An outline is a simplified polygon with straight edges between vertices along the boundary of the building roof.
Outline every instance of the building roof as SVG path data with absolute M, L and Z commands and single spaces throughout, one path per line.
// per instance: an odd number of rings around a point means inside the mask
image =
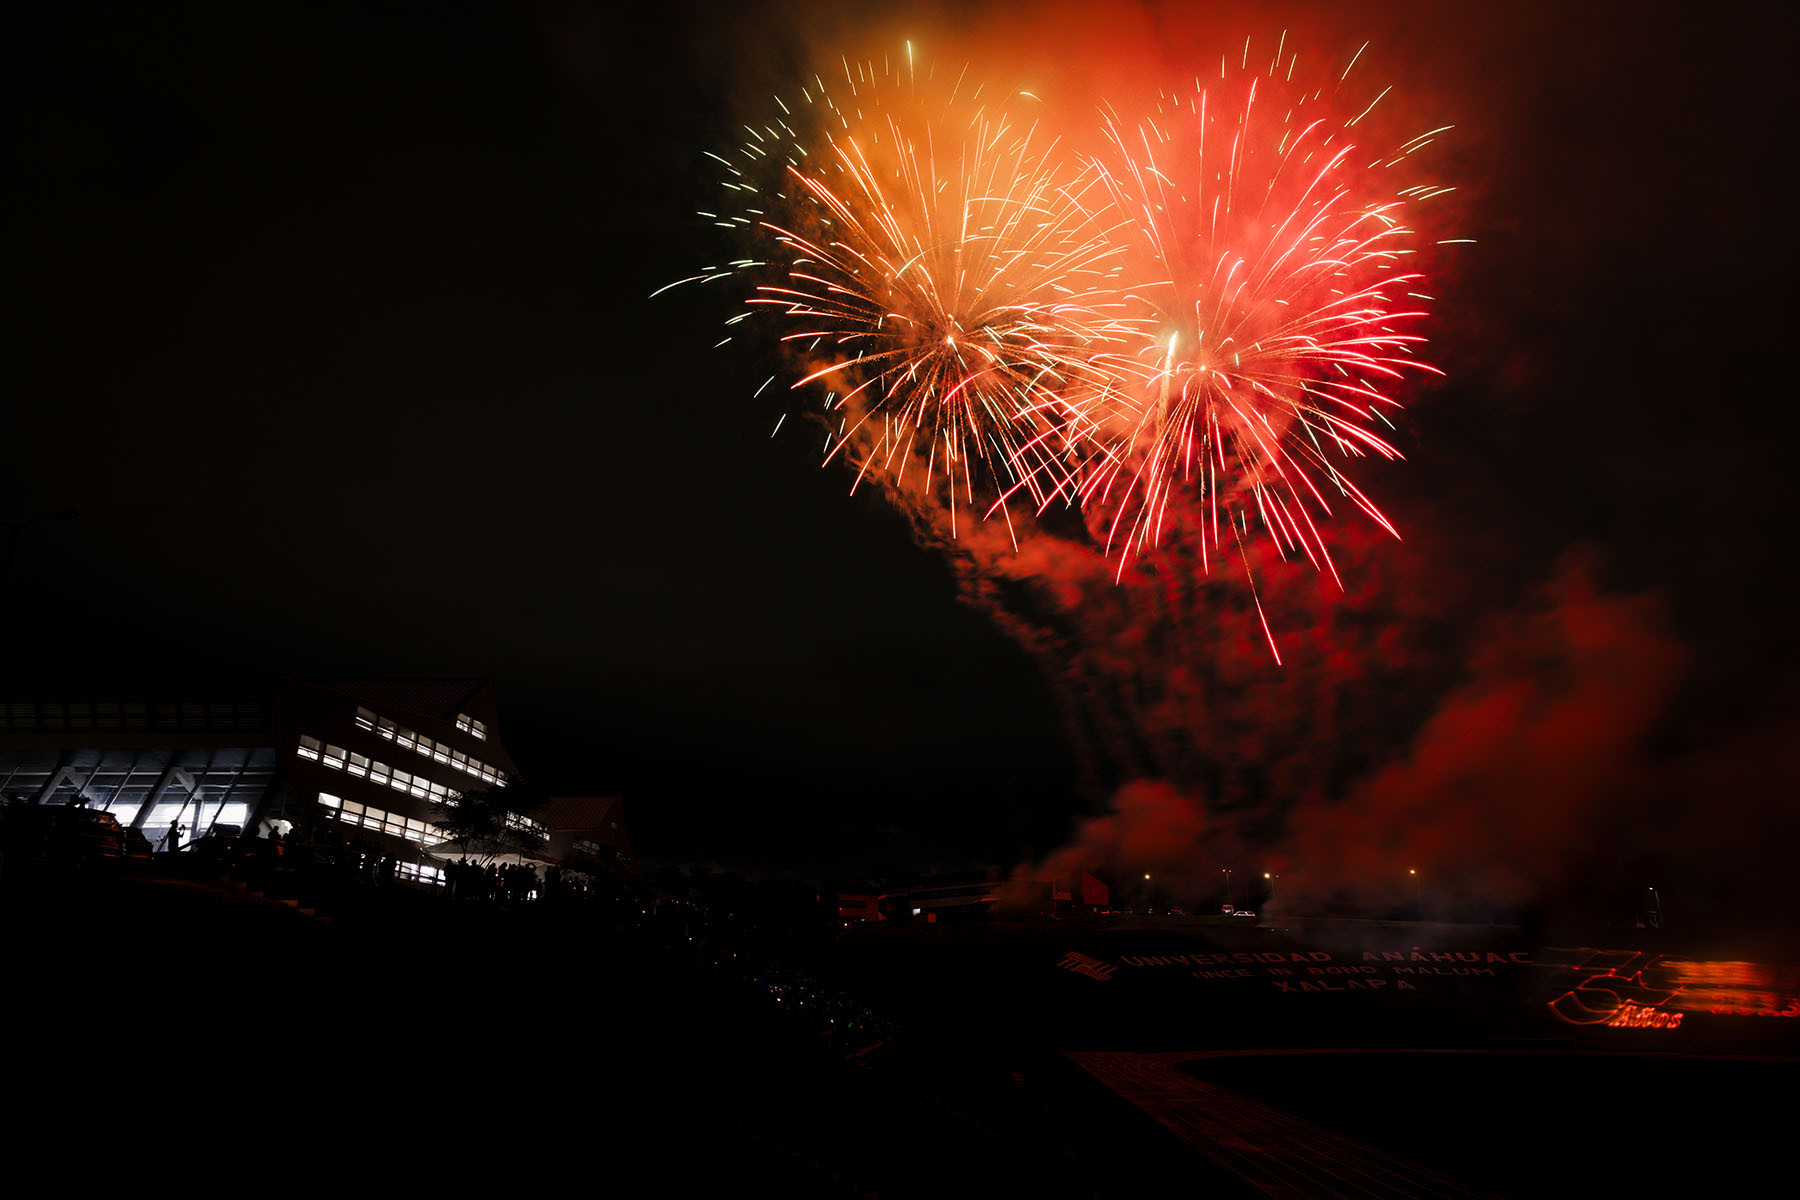
M 490 682 L 478 679 L 392 680 L 363 682 L 307 681 L 309 686 L 352 696 L 366 703 L 397 709 L 444 721 L 453 721 L 459 713 L 467 713 L 492 726 L 495 712 Z

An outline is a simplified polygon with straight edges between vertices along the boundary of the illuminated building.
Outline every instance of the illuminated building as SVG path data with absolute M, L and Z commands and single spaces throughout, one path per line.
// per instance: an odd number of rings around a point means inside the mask
M 280 795 L 280 759 L 276 731 L 277 685 L 213 682 L 155 685 L 131 682 L 84 681 L 79 683 L 8 683 L 0 693 L 0 794 L 9 800 L 52 805 L 78 804 L 111 812 L 123 827 L 138 831 L 160 849 L 173 824 L 184 827 L 183 842 L 208 832 L 244 829 Z
M 474 679 L 337 683 L 284 680 L 169 683 L 102 681 L 10 682 L 0 686 L 0 796 L 40 804 L 78 804 L 108 812 L 161 849 L 177 823 L 182 844 L 207 835 L 260 837 L 275 829 L 327 846 L 355 844 L 397 858 L 401 878 L 435 879 L 436 865 L 423 849 L 445 837 L 429 823 L 433 804 L 456 794 L 499 785 L 517 777 L 517 768 L 497 739 L 498 713 L 492 684 Z
M 366 845 L 371 851 L 395 856 L 401 878 L 437 879 L 440 868 L 424 849 L 449 837 L 431 824 L 433 806 L 462 793 L 499 786 L 517 778 L 518 770 L 497 739 L 498 717 L 493 685 L 476 679 L 345 683 L 284 683 L 280 708 L 282 766 L 300 805 L 266 818 L 308 823 L 315 842 Z

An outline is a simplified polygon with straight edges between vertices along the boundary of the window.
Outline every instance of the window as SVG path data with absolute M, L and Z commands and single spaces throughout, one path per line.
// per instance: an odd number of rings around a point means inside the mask
M 301 757 L 315 761 L 320 759 L 321 742 L 317 739 L 302 734 L 297 752 Z
M 352 752 L 349 757 L 349 763 L 348 770 L 351 775 L 360 777 L 367 776 L 369 761 L 366 756 Z
M 356 711 L 355 722 L 358 728 L 364 730 L 374 730 L 376 718 L 372 711 L 359 706 Z

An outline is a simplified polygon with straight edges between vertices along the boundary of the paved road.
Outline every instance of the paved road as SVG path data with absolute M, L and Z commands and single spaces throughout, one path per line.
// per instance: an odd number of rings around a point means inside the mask
M 1321 1128 L 1309 1122 L 1180 1071 L 1176 1064 L 1196 1057 L 1191 1053 L 1069 1052 L 1069 1058 L 1205 1156 L 1263 1194 L 1276 1200 L 1326 1200 L 1333 1197 L 1360 1200 L 1461 1200 L 1491 1197 L 1417 1163 Z

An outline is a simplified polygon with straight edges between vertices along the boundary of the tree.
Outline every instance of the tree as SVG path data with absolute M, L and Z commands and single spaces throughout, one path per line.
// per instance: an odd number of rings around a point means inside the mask
M 535 855 L 546 850 L 548 831 L 539 818 L 545 802 L 516 782 L 470 792 L 441 802 L 434 802 L 432 821 L 454 841 L 461 843 L 470 857 L 484 863 L 504 854 Z

